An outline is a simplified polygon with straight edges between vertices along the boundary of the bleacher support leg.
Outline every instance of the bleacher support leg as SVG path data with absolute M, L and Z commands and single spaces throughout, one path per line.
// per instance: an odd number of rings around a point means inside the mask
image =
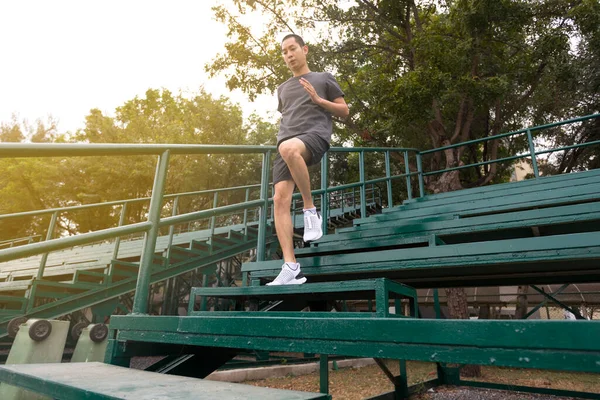
M 130 367 L 131 354 L 126 351 L 126 344 L 123 342 L 119 342 L 114 339 L 108 339 L 107 350 L 106 348 L 105 358 L 104 362 L 108 364 L 125 367 Z M 109 331 L 109 338 L 114 337 L 114 330 Z
M 324 354 L 320 354 L 320 393 L 329 394 L 329 378 L 328 359 L 328 355 Z
M 399 372 L 400 372 L 399 376 L 395 377 L 395 381 L 394 383 L 395 387 L 395 391 L 397 399 L 409 399 L 409 392 L 407 375 L 406 360 L 399 360 Z
M 452 385 L 456 386 L 460 385 L 461 380 L 460 375 L 460 367 L 456 366 L 457 367 L 450 367 L 445 363 L 437 363 L 437 374 L 440 385 Z

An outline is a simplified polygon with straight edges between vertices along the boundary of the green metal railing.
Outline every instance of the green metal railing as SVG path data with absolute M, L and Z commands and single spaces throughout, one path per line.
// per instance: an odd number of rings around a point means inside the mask
M 151 197 L 101 203 L 101 206 L 121 206 L 119 226 L 74 236 L 53 239 L 59 213 L 100 206 L 98 204 L 34 211 L 0 216 L 0 221 L 10 218 L 51 214 L 50 224 L 44 241 L 0 249 L 0 262 L 42 254 L 37 278 L 41 280 L 49 252 L 109 239 L 115 239 L 114 256 L 118 255 L 119 244 L 121 236 L 143 233 L 144 239 L 133 309 L 133 313 L 146 313 L 152 260 L 160 228 L 168 228 L 171 244 L 175 225 L 210 218 L 210 230 L 214 233 L 216 217 L 236 212 L 244 212 L 244 225 L 248 224 L 248 210 L 259 209 L 257 249 L 257 261 L 265 260 L 266 235 L 269 207 L 272 201 L 268 193 L 273 190 L 269 182 L 271 156 L 277 149 L 272 146 L 175 145 L 101 144 L 2 144 L 0 146 L 0 157 L 7 158 L 32 157 L 117 156 L 143 155 L 158 156 Z M 462 169 L 531 157 L 535 178 L 539 177 L 536 155 L 600 144 L 600 140 L 547 150 L 536 151 L 532 132 L 600 117 L 600 113 L 560 122 L 529 128 L 421 152 L 416 149 L 404 148 L 331 148 L 328 153 L 359 153 L 359 182 L 329 186 L 329 158 L 327 154 L 321 161 L 321 188 L 312 192 L 314 196 L 320 196 L 322 214 L 327 217 L 330 204 L 330 195 L 340 191 L 342 200 L 348 195 L 343 192 L 351 190 L 352 196 L 359 196 L 361 218 L 367 217 L 367 197 L 369 188 L 375 197 L 375 184 L 386 183 L 387 207 L 393 207 L 393 182 L 404 178 L 408 200 L 412 198 L 412 187 L 411 178 L 417 177 L 420 197 L 424 196 L 424 177 Z M 164 193 L 170 156 L 183 154 L 262 154 L 261 184 L 168 195 Z M 527 134 L 529 153 L 429 172 L 423 172 L 423 156 L 441 151 L 522 134 Z M 200 194 L 213 194 L 213 208 L 178 215 L 177 210 L 180 197 Z M 383 153 L 385 161 L 385 176 L 367 179 L 365 164 L 365 153 Z M 147 221 L 125 225 L 125 215 L 128 203 L 150 201 Z M 238 203 L 218 207 L 219 192 L 245 189 L 245 201 Z M 392 154 L 400 154 L 404 165 L 404 174 L 391 175 Z M 161 217 L 164 200 L 173 199 L 172 216 Z M 416 159 L 417 171 L 411 171 L 409 160 L 411 153 Z M 249 193 L 253 189 L 260 189 L 259 199 L 251 200 Z M 327 233 L 327 218 L 324 218 L 324 233 Z M 299 199 L 301 194 L 295 194 L 293 199 Z M 0 244 L 6 246 L 7 241 Z
M 118 227 L 124 226 L 128 207 L 132 204 L 151 201 L 150 197 L 143 198 L 131 199 L 89 204 L 59 208 L 51 208 L 49 209 L 0 215 L 0 223 L 9 219 L 49 215 L 51 216 L 45 239 L 45 241 L 52 240 L 55 234 L 58 218 L 63 214 L 83 210 L 87 210 L 100 207 L 120 207 Z M 166 195 L 162 197 L 165 202 L 172 200 L 172 216 L 176 215 L 178 208 L 179 200 L 185 197 L 209 195 L 213 196 L 213 208 L 217 208 L 218 195 L 221 193 L 241 191 L 245 191 L 246 201 L 249 199 L 251 190 L 260 188 L 260 184 L 253 185 L 188 192 Z M 22 245 L 36 242 L 35 238 L 41 238 L 36 241 L 40 243 L 42 235 L 37 235 L 30 238 L 21 238 L 0 242 L 0 247 L 4 242 L 11 245 L 5 247 L 15 247 L 20 243 Z M 47 261 L 48 253 L 44 253 L 40 261 L 37 277 L 37 279 L 41 279 L 44 274 Z M 113 249 L 113 259 L 117 259 L 121 242 L 121 236 L 116 237 Z M 169 247 L 172 242 L 174 234 L 174 224 L 169 227 Z M 211 233 L 214 233 L 215 223 L 216 216 L 212 216 L 210 221 Z M 244 219 L 243 224 L 246 232 L 248 225 L 247 210 L 244 210 Z
M 527 137 L 529 152 L 513 156 L 464 165 L 445 169 L 427 172 L 423 172 L 419 177 L 424 176 L 435 175 L 458 170 L 520 159 L 525 158 L 531 158 L 532 166 L 535 178 L 539 178 L 539 170 L 536 156 L 554 152 L 596 145 L 600 145 L 600 140 L 576 144 L 574 145 L 537 151 L 533 137 L 533 132 L 537 133 L 543 130 L 555 127 L 581 122 L 592 119 L 599 118 L 600 114 L 590 115 L 549 124 L 532 127 L 479 139 L 472 140 L 438 148 L 420 152 L 420 156 L 436 153 L 442 151 L 500 139 L 525 134 Z M 419 165 L 419 171 L 423 171 Z
M 17 213 L 0 216 L 0 220 L 11 218 L 52 215 L 44 241 L 0 250 L 0 262 L 42 254 L 37 279 L 42 279 L 47 258 L 50 252 L 109 239 L 116 239 L 113 254 L 117 257 L 121 236 L 144 233 L 144 243 L 141 257 L 132 314 L 144 314 L 147 310 L 152 260 L 160 228 L 168 228 L 171 242 L 175 225 L 211 217 L 210 230 L 214 232 L 216 217 L 236 212 L 244 212 L 244 225 L 247 221 L 248 210 L 257 208 L 259 212 L 257 250 L 257 260 L 265 260 L 267 216 L 272 200 L 269 196 L 270 158 L 276 148 L 267 146 L 168 145 L 96 144 L 0 144 L 0 157 L 8 158 L 31 157 L 112 156 L 147 155 L 158 157 L 151 198 L 122 200 L 103 203 Z M 262 154 L 261 184 L 257 185 L 166 195 L 164 193 L 170 156 L 181 154 Z M 419 173 L 408 171 L 408 152 L 419 153 L 414 149 L 374 148 L 331 148 L 330 152 L 359 153 L 360 182 L 328 187 L 328 157 L 324 157 L 322 163 L 322 188 L 313 191 L 313 195 L 321 196 L 322 213 L 327 216 L 329 194 L 350 189 L 358 189 L 360 200 L 361 216 L 367 216 L 367 199 L 368 187 L 380 182 L 387 182 L 388 206 L 392 205 L 392 180 L 405 178 L 410 187 L 410 177 Z M 100 206 L 121 206 L 119 226 L 68 237 L 53 238 L 58 218 L 61 213 L 85 209 Z M 180 197 L 200 194 L 213 194 L 213 208 L 176 215 Z M 385 153 L 386 167 L 386 177 L 367 180 L 365 176 L 365 164 L 364 155 L 367 151 Z M 150 200 L 147 221 L 125 225 L 125 216 L 128 204 Z M 238 203 L 217 207 L 219 193 L 233 190 L 246 190 L 245 201 Z M 390 153 L 403 153 L 407 174 L 392 176 L 390 172 Z M 161 217 L 164 200 L 173 198 L 172 216 Z M 261 188 L 258 200 L 250 200 L 249 190 Z M 326 231 L 326 218 L 324 224 Z

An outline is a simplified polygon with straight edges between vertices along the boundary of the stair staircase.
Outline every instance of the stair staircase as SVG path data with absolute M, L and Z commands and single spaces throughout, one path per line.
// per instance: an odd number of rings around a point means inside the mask
M 201 363 L 206 373 L 220 366 L 218 361 L 207 361 L 220 347 L 231 356 L 241 349 L 282 351 L 363 357 L 406 359 L 439 362 L 440 376 L 452 376 L 445 363 L 492 365 L 577 371 L 600 372 L 600 347 L 594 337 L 600 334 L 600 324 L 596 321 L 578 321 L 583 325 L 574 325 L 568 321 L 430 320 L 419 318 L 416 289 L 473 286 L 581 282 L 599 282 L 600 275 L 600 169 L 566 176 L 547 177 L 524 183 L 520 182 L 439 195 L 425 196 L 369 217 L 355 219 L 352 227 L 339 229 L 306 248 L 296 249 L 296 256 L 309 283 L 299 286 L 263 286 L 277 275 L 281 267 L 281 260 L 243 263 L 242 271 L 249 286 L 230 288 L 192 288 L 188 317 L 167 317 L 159 322 L 145 316 L 114 316 L 111 327 L 117 336 L 109 346 L 109 361 L 127 360 L 128 354 L 121 346 L 135 344 L 143 354 L 150 343 L 166 345 L 167 353 L 194 348 L 195 359 L 184 360 L 190 372 Z M 201 307 L 201 299 L 210 297 L 233 300 L 235 305 L 228 311 L 209 311 Z M 375 308 L 365 311 L 338 307 L 354 300 L 366 301 Z M 409 392 L 399 377 L 394 377 L 397 395 Z

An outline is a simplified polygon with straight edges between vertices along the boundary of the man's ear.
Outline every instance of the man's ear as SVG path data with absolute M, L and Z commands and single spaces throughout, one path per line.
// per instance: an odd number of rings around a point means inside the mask
M 308 47 L 309 46 L 305 45 L 303 47 L 303 53 L 306 55 L 308 52 Z

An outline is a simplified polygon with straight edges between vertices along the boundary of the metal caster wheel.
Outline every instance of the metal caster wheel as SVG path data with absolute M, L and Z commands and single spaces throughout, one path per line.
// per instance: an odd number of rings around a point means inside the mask
M 46 320 L 37 320 L 30 326 L 29 331 L 29 335 L 31 339 L 37 342 L 42 341 L 49 337 L 52 331 L 52 326 L 50 322 Z

